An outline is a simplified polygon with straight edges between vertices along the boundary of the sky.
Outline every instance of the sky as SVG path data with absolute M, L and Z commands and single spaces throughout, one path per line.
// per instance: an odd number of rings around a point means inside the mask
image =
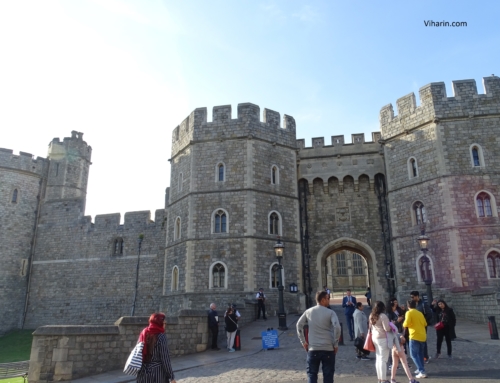
M 445 82 L 448 96 L 453 96 L 451 80 L 476 79 L 479 93 L 483 93 L 482 77 L 500 74 L 500 1 L 425 0 L 413 1 L 356 0 L 276 1 L 243 0 L 219 1 L 114 0 L 30 1 L 0 1 L 0 147 L 46 157 L 49 142 L 55 137 L 69 137 L 72 130 L 83 132 L 85 140 L 93 149 L 87 198 L 86 215 L 122 212 L 142 210 L 164 209 L 164 193 L 170 182 L 171 131 L 196 107 L 207 107 L 210 122 L 212 106 L 231 104 L 234 119 L 238 103 L 250 102 L 275 111 L 293 116 L 297 125 L 297 138 L 306 138 L 306 146 L 311 146 L 311 137 L 324 137 L 328 144 L 331 136 L 344 134 L 348 143 L 352 133 L 364 133 L 368 142 L 372 132 L 380 130 L 378 119 L 380 108 L 411 92 L 418 96 L 418 89 L 431 82 Z M 425 27 L 427 20 L 468 23 L 463 27 Z

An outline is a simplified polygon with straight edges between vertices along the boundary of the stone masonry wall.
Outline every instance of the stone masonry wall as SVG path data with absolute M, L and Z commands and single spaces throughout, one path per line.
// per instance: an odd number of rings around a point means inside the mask
M 12 150 L 0 149 L 0 292 L 0 335 L 21 325 L 24 308 L 32 247 L 34 237 L 40 193 L 43 188 L 43 180 L 47 172 L 48 164 L 46 160 L 40 157 L 35 160 L 31 154 L 22 152 L 18 155 L 14 155 Z M 17 200 L 13 202 L 13 191 L 17 189 Z
M 140 332 L 148 325 L 148 317 L 122 317 L 112 325 L 90 326 L 48 326 L 40 327 L 34 332 L 30 360 L 29 381 L 33 383 L 57 381 L 67 381 L 123 368 L 128 357 L 137 342 Z M 176 317 L 167 317 L 167 324 L 166 333 L 171 357 L 205 351 L 207 347 L 209 337 L 206 313 L 202 311 L 186 310 Z

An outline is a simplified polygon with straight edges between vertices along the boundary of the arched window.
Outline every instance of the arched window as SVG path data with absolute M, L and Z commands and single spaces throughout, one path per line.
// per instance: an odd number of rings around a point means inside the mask
M 417 201 L 413 204 L 412 209 L 414 214 L 415 222 L 416 225 L 420 225 L 426 223 L 427 221 L 426 212 L 425 207 L 423 203 L 419 201 Z
M 492 211 L 490 195 L 484 192 L 481 193 L 476 196 L 476 201 L 477 209 L 479 217 L 492 217 L 493 214 Z
M 178 191 L 181 192 L 183 187 L 183 173 L 181 173 L 183 172 L 179 173 L 178 182 Z
M 114 240 L 113 247 L 113 255 L 123 255 L 124 251 L 124 242 L 123 238 L 117 238 Z
M 219 209 L 213 214 L 213 233 L 226 233 L 228 232 L 227 225 L 227 214 L 225 210 Z
M 271 264 L 269 271 L 270 279 L 270 283 L 269 287 L 272 288 L 278 288 L 280 284 L 279 277 L 280 268 L 279 264 L 275 262 L 275 263 Z M 284 270 L 283 265 L 281 268 L 281 274 L 283 283 L 283 287 L 285 285 Z
M 471 163 L 472 167 L 483 167 L 485 163 L 484 160 L 483 152 L 482 147 L 478 144 L 475 143 L 471 145 L 469 149 L 470 149 Z
M 275 184 L 273 185 L 279 184 L 279 168 L 275 165 L 274 164 L 271 168 L 271 184 Z
M 219 182 L 224 182 L 225 180 L 225 167 L 224 163 L 218 163 L 216 167 L 216 181 Z
M 174 232 L 174 240 L 176 240 L 180 239 L 181 235 L 181 218 L 179 217 L 177 217 L 175 221 Z
M 418 282 L 424 282 L 426 278 L 431 278 L 432 281 L 435 282 L 435 278 L 434 267 L 432 259 L 428 254 L 424 255 L 423 254 L 418 257 L 416 261 Z M 427 257 L 428 262 L 427 264 L 426 259 Z
M 179 270 L 177 266 L 174 266 L 172 272 L 172 276 L 171 291 L 178 291 L 179 287 Z
M 275 235 L 282 235 L 281 232 L 281 222 L 279 214 L 276 212 L 271 212 L 269 216 L 269 230 L 268 234 Z
M 487 262 L 489 274 L 489 278 L 500 278 L 500 253 L 496 251 L 493 251 L 488 254 L 487 258 Z
M 418 177 L 418 165 L 416 160 L 414 157 L 410 157 L 408 160 L 408 169 L 409 179 L 411 179 L 417 177 Z
M 13 203 L 17 203 L 18 199 L 18 189 L 14 189 L 13 193 L 12 194 L 12 198 L 11 202 Z
M 225 280 L 226 278 L 226 270 L 223 264 L 221 263 L 216 263 L 212 268 L 212 287 L 217 288 L 225 288 L 226 286 Z

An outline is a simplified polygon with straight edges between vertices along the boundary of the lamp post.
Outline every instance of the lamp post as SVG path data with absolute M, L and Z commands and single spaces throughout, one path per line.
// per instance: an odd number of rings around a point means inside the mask
M 140 260 L 140 256 L 142 243 L 144 236 L 143 234 L 140 234 L 138 238 L 138 255 L 136 269 L 136 279 L 134 296 L 132 308 L 131 312 L 131 316 L 134 316 L 135 311 L 136 301 L 138 290 L 139 270 Z
M 279 312 L 278 310 L 279 327 L 278 328 L 283 331 L 288 330 L 286 322 L 286 315 L 284 307 L 283 292 L 284 288 L 283 283 L 282 273 L 283 267 L 281 263 L 283 258 L 284 250 L 284 245 L 281 241 L 279 236 L 276 243 L 274 246 L 275 253 L 279 264 L 279 284 L 278 288 L 279 294 Z
M 417 239 L 418 243 L 419 241 L 420 248 L 424 255 L 422 256 L 421 261 L 420 272 L 421 270 L 421 276 L 425 284 L 427 289 L 428 303 L 432 303 L 433 299 L 432 290 L 431 286 L 433 281 L 432 270 L 430 264 L 430 259 L 427 257 L 428 245 L 430 239 L 425 233 L 425 228 L 424 225 L 421 229 L 421 235 Z

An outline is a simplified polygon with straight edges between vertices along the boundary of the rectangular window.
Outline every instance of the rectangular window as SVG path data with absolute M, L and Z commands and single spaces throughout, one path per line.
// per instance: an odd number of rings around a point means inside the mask
M 344 253 L 337 253 L 336 255 L 337 271 L 337 275 L 347 275 L 347 271 L 345 255 Z
M 353 253 L 353 271 L 354 275 L 363 275 L 364 273 L 364 263 L 362 258 L 359 254 Z

